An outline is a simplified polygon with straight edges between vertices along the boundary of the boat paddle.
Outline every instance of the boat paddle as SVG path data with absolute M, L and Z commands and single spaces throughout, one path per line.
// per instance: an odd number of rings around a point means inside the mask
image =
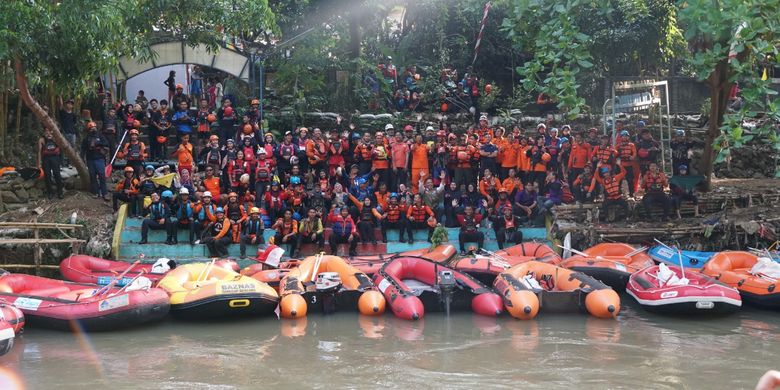
M 137 275 L 126 284 L 119 289 L 116 293 L 116 295 L 117 295 L 124 291 L 132 284 L 144 274 L 145 272 L 146 271 L 142 270 Z
M 137 260 L 133 263 L 125 270 L 120 274 L 113 278 L 108 284 L 97 291 L 93 296 L 103 295 L 108 292 L 131 270 L 138 264 L 140 263 L 140 260 Z
M 128 132 L 128 130 L 125 130 L 122 137 L 117 145 L 117 147 L 110 162 L 105 168 L 105 177 L 109 177 L 112 173 L 113 169 L 113 164 L 116 158 L 124 140 L 125 139 Z

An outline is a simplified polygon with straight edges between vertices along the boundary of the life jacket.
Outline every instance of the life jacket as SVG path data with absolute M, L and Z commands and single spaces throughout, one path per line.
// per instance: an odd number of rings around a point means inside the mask
M 664 186 L 664 181 L 662 176 L 660 172 L 659 172 L 654 175 L 650 171 L 646 172 L 644 177 L 645 181 L 645 190 L 649 193 L 662 193 Z
M 126 145 L 127 151 L 126 155 L 128 160 L 133 161 L 139 161 L 143 160 L 142 155 L 142 146 L 141 142 L 134 143 L 130 142 Z
M 219 165 L 221 162 L 222 155 L 221 154 L 221 150 L 217 147 L 211 147 L 207 161 L 207 164 Z
M 60 155 L 61 152 L 59 147 L 53 140 L 44 138 L 44 144 L 42 145 L 42 149 L 41 151 L 43 156 L 56 156 Z
M 282 192 L 280 191 L 268 191 L 266 196 L 270 197 L 270 201 L 267 202 L 270 209 L 282 209 L 283 207 L 283 202 L 281 198 Z
M 286 235 L 292 233 L 294 227 L 298 228 L 297 227 L 297 222 L 294 218 L 289 221 L 285 221 L 284 219 L 281 219 L 282 223 L 281 224 L 281 234 Z
M 514 231 L 516 230 L 515 217 L 511 216 L 508 220 L 505 215 L 503 218 L 504 225 L 504 229 L 507 231 Z
M 597 146 L 594 154 L 601 163 L 606 164 L 612 164 L 612 160 L 614 156 L 614 151 L 611 147 L 607 146 L 606 147 L 599 145 L 601 146 Z
M 503 210 L 506 208 L 512 208 L 512 202 L 508 199 L 502 201 L 502 200 L 498 199 L 497 201 L 496 199 L 495 210 L 496 214 L 501 215 L 503 215 Z
M 472 214 L 471 216 L 467 215 L 463 215 L 463 222 L 461 226 L 462 233 L 463 232 L 468 233 L 472 233 L 477 231 L 477 223 L 475 216 Z
M 261 182 L 269 182 L 271 179 L 271 170 L 266 160 L 259 160 L 257 165 L 256 174 L 255 172 L 256 181 Z
M 471 154 L 469 151 L 469 147 L 464 145 L 465 146 L 458 146 L 456 152 L 457 168 L 469 168 L 471 165 Z
M 197 219 L 202 222 L 207 221 L 211 219 L 210 217 L 211 217 L 215 215 L 216 208 L 214 203 L 211 203 L 207 205 L 206 204 L 202 204 L 200 209 L 198 213 Z
M 394 205 L 390 204 L 387 208 L 386 213 L 387 214 L 386 218 L 387 222 L 391 223 L 395 223 L 399 221 L 401 219 L 401 215 L 402 211 L 400 206 L 398 205 Z
M 230 223 L 228 219 L 224 218 L 223 220 L 217 220 L 212 224 L 211 231 L 212 236 L 216 236 L 220 234 L 222 231 L 225 224 L 229 224 Z
M 176 215 L 180 223 L 182 222 L 186 223 L 190 221 L 193 217 L 193 213 L 192 204 L 188 201 L 183 204 L 180 201 L 178 204 L 178 209 Z
M 411 214 L 412 212 L 412 221 L 417 223 L 424 222 L 427 220 L 428 216 L 425 205 L 417 206 L 418 205 L 413 205 L 409 207 L 413 208 L 412 209 Z
M 222 152 L 227 159 L 228 164 L 229 163 L 237 159 L 237 149 L 233 148 L 235 149 L 226 149 Z
M 240 204 L 236 202 L 237 203 L 228 202 L 227 206 L 226 207 L 226 215 L 229 219 L 234 220 L 239 220 L 243 217 L 242 214 L 241 206 Z
M 370 207 L 365 207 L 365 206 L 361 209 L 360 214 L 360 220 L 363 221 L 374 222 L 375 217 L 374 216 Z
M 259 234 L 262 230 L 263 221 L 261 218 L 255 219 L 250 218 L 245 222 L 245 226 L 243 232 L 248 235 L 255 235 Z
M 208 110 L 199 110 L 198 113 L 198 126 L 197 130 L 202 133 L 209 132 L 210 130 L 210 125 L 207 119 L 208 115 L 210 114 Z
M 619 155 L 622 160 L 622 162 L 629 162 L 630 157 L 632 157 L 634 148 L 633 149 L 634 144 L 629 142 L 625 142 L 618 145 L 618 151 Z
M 359 147 L 358 145 L 359 151 L 359 155 L 361 159 L 361 161 L 370 161 L 372 158 L 372 149 L 370 146 L 364 145 L 360 145 Z
M 339 215 L 334 217 L 332 225 L 332 232 L 341 236 L 348 236 L 351 232 L 353 228 L 353 221 L 351 217 L 344 218 Z
M 325 161 L 327 154 L 327 146 L 323 140 L 316 141 L 312 139 L 313 140 L 308 140 L 312 146 L 313 151 L 314 155 L 320 158 L 320 161 Z M 309 158 L 309 163 L 313 165 L 318 161 L 313 158 Z
M 285 163 L 289 163 L 290 158 L 296 154 L 295 149 L 295 145 L 291 143 L 292 144 L 286 144 L 282 143 L 279 147 L 279 153 Z
M 562 181 L 561 185 L 562 189 L 562 202 L 567 203 L 573 202 L 574 201 L 574 197 L 572 192 L 568 184 L 567 183 Z
M 167 207 L 162 201 L 155 203 L 150 204 L 150 218 L 155 220 L 159 219 L 166 218 L 167 211 Z
M 610 177 L 609 181 L 605 180 L 603 181 L 603 185 L 608 199 L 612 200 L 616 200 L 621 197 L 620 186 L 620 182 L 614 179 L 614 177 Z

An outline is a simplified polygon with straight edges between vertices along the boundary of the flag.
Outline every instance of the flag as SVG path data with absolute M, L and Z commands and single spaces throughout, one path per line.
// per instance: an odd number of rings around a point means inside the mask
M 165 187 L 170 188 L 173 180 L 176 175 L 175 173 L 172 173 L 157 177 L 153 177 L 151 180 L 156 184 Z
M 489 0 L 485 5 L 479 33 L 478 34 L 475 45 L 475 54 L 472 62 L 472 66 L 476 60 L 479 53 L 480 44 L 483 37 L 484 30 L 491 5 L 491 3 Z
M 761 79 L 762 81 L 766 81 L 768 78 L 767 68 L 765 67 L 763 70 L 762 76 Z

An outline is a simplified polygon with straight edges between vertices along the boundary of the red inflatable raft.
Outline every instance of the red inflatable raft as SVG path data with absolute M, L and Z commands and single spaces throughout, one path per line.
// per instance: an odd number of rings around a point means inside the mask
M 80 328 L 86 331 L 105 331 L 134 326 L 143 323 L 162 319 L 169 311 L 169 297 L 165 291 L 157 288 L 129 291 L 111 287 L 105 294 L 92 296 L 102 287 L 88 284 L 79 284 L 23 274 L 7 274 L 0 277 L 0 303 L 13 304 L 25 314 L 26 321 L 32 326 L 61 330 L 67 330 Z
M 22 331 L 24 324 L 24 315 L 19 309 L 13 306 L 4 304 L 0 304 L 0 357 L 10 352 L 13 347 L 16 335 L 17 335 Z
M 677 266 L 668 266 L 669 271 L 678 279 L 687 278 L 688 285 L 677 285 L 665 282 L 670 279 L 659 274 L 659 266 L 650 266 L 631 275 L 626 289 L 627 293 L 636 299 L 645 309 L 666 314 L 688 315 L 705 314 L 729 314 L 739 309 L 742 304 L 740 293 L 735 289 L 719 283 L 715 279 L 700 273 L 687 270 L 683 271 Z M 661 278 L 665 278 L 662 284 Z
M 374 276 L 374 283 L 385 297 L 390 308 L 397 317 L 409 320 L 417 320 L 423 318 L 425 311 L 443 311 L 471 309 L 478 314 L 497 317 L 503 310 L 503 303 L 500 296 L 478 281 L 466 274 L 421 257 L 398 257 L 386 262 Z
M 117 287 L 121 287 L 129 283 L 140 274 L 149 279 L 155 284 L 166 275 L 167 271 L 176 268 L 176 264 L 173 260 L 161 259 L 164 266 L 161 272 L 153 268 L 153 264 L 141 263 L 135 264 L 119 261 L 113 261 L 85 255 L 71 255 L 60 263 L 60 271 L 65 279 L 73 282 L 105 285 L 111 282 L 112 278 L 126 271 L 125 276 L 115 283 Z M 214 265 L 238 271 L 238 264 L 231 260 L 218 260 Z
M 485 255 L 470 256 L 456 259 L 452 259 L 443 263 L 444 264 L 459 271 L 467 273 L 486 285 L 491 286 L 498 275 L 511 267 L 531 261 L 536 261 L 554 265 L 560 263 L 561 259 L 559 255 L 546 245 L 534 242 L 527 242 L 496 252 L 483 251 Z

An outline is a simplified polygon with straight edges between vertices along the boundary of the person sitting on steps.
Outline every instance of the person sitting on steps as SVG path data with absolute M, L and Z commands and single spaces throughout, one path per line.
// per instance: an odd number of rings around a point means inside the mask
M 620 185 L 626 174 L 625 170 L 620 163 L 618 158 L 617 165 L 619 171 L 617 175 L 613 176 L 608 166 L 601 167 L 599 163 L 598 169 L 601 175 L 595 175 L 588 192 L 587 196 L 590 196 L 595 188 L 597 183 L 601 185 L 604 190 L 605 196 L 602 206 L 601 213 L 608 219 L 608 211 L 610 207 L 618 206 L 624 211 L 626 218 L 630 218 L 630 212 L 628 204 L 622 197 Z
M 307 213 L 307 217 L 301 220 L 299 224 L 298 244 L 299 252 L 291 257 L 299 257 L 300 253 L 300 247 L 306 243 L 312 243 L 317 244 L 318 250 L 320 252 L 324 250 L 324 229 L 322 221 L 315 208 L 310 208 Z
M 148 218 L 144 219 L 142 223 L 141 239 L 137 244 L 145 244 L 148 242 L 147 238 L 149 229 L 156 230 L 165 230 L 168 238 L 165 244 L 172 245 L 173 243 L 170 239 L 170 210 L 166 203 L 162 202 L 159 193 L 152 193 L 151 198 L 152 201 L 146 209 L 148 213 Z
M 383 243 L 387 243 L 387 230 L 390 228 L 399 229 L 399 243 L 406 243 L 404 236 L 405 230 L 407 227 L 407 221 L 405 217 L 405 214 L 399 204 L 399 197 L 397 193 L 391 193 L 389 197 L 387 208 L 383 212 L 381 220 L 381 230 Z
M 265 243 L 263 235 L 264 231 L 264 225 L 263 221 L 260 217 L 260 209 L 257 207 L 251 207 L 249 213 L 249 218 L 244 222 L 241 230 L 240 245 L 240 258 L 246 258 L 246 245 L 249 244 L 253 245 Z
M 231 226 L 230 220 L 226 218 L 224 211 L 222 207 L 216 207 L 216 219 L 207 226 L 205 232 L 208 235 L 201 240 L 206 245 L 208 249 L 210 257 L 227 257 L 228 255 L 227 247 L 232 241 L 230 234 Z
M 433 228 L 435 225 L 435 219 L 433 211 L 427 206 L 423 204 L 421 194 L 416 194 L 413 199 L 413 204 L 407 208 L 407 217 L 409 221 L 407 228 L 408 232 L 409 244 L 414 244 L 414 230 L 427 229 L 428 231 L 428 241 L 430 241 L 433 232 Z
M 138 207 L 139 180 L 134 177 L 134 169 L 128 165 L 124 169 L 124 178 L 116 184 L 115 190 L 113 194 L 113 208 L 115 212 L 118 211 L 119 205 L 119 201 L 125 202 L 128 206 L 128 217 L 133 218 L 139 214 Z
M 491 218 L 491 220 L 496 231 L 496 239 L 499 249 L 504 249 L 505 243 L 508 242 L 517 245 L 523 242 L 523 235 L 520 226 L 523 222 L 523 218 L 514 215 L 511 208 L 503 208 L 501 216 L 495 216 Z
M 343 243 L 349 243 L 349 256 L 356 256 L 357 239 L 356 234 L 356 226 L 346 207 L 342 207 L 339 211 L 339 215 L 331 215 L 331 220 L 332 232 L 329 238 L 329 243 L 332 255 L 337 255 L 337 245 Z
M 276 232 L 274 239 L 274 244 L 280 246 L 287 244 L 289 247 L 289 254 L 295 254 L 297 245 L 298 222 L 292 218 L 292 210 L 288 209 L 283 212 L 282 217 L 278 218 L 272 227 Z

